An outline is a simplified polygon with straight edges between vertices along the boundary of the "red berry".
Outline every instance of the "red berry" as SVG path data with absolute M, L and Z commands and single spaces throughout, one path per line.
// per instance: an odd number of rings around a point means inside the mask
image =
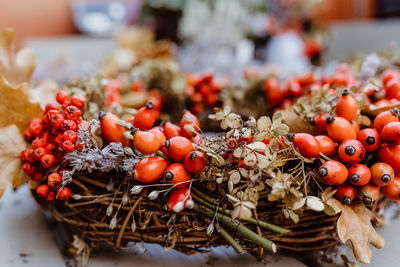
M 359 162 L 364 158 L 365 154 L 365 149 L 361 142 L 355 139 L 348 139 L 341 143 L 338 149 L 338 155 L 342 162 L 344 162 L 348 164 L 355 164 Z
M 76 133 L 72 130 L 68 130 L 63 133 L 63 138 L 66 142 L 68 140 L 72 142 L 73 143 L 75 143 L 78 139 L 78 137 Z
M 46 141 L 42 138 L 36 137 L 32 142 L 31 144 L 33 149 L 37 149 L 37 148 L 46 146 Z
M 164 133 L 167 139 L 171 139 L 171 138 L 176 136 L 180 136 L 180 127 L 170 122 L 166 122 L 163 127 Z
M 56 114 L 52 116 L 51 121 L 51 126 L 56 129 L 61 129 L 62 127 L 63 122 L 64 120 L 64 116 L 61 114 Z
M 234 150 L 232 149 L 236 149 L 239 145 L 238 141 L 234 138 L 229 138 L 226 142 L 226 144 L 228 148 Z
M 34 136 L 40 136 L 43 130 L 43 127 L 41 119 L 35 118 L 33 118 L 29 123 L 29 129 L 30 133 Z
M 34 136 L 32 134 L 29 130 L 30 129 L 26 129 L 24 133 L 24 138 L 26 142 L 30 142 Z
M 353 184 L 357 186 L 363 186 L 367 184 L 368 184 L 371 179 L 371 174 L 370 170 L 366 165 L 360 164 L 354 164 L 356 165 L 352 165 L 348 170 L 349 170 L 349 181 Z
M 396 142 L 400 141 L 400 122 L 390 122 L 384 126 L 381 132 L 381 136 L 382 140 L 387 142 L 390 143 L 398 143 Z
M 56 101 L 60 104 L 62 104 L 68 101 L 69 101 L 69 95 L 64 91 L 59 91 L 56 95 Z
M 62 180 L 62 178 L 59 173 L 51 173 L 48 177 L 48 186 L 55 188 L 59 186 L 61 184 Z
M 26 174 L 31 175 L 35 174 L 37 172 L 37 168 L 35 166 L 28 162 L 26 162 L 23 164 L 23 168 Z
M 77 129 L 77 125 L 75 121 L 71 120 L 67 120 L 69 119 L 65 120 L 64 119 L 62 126 L 62 130 L 66 131 L 67 130 L 71 130 L 75 131 Z
M 194 150 L 192 142 L 187 139 L 187 138 L 179 136 L 176 136 L 164 142 L 164 145 L 167 149 L 168 156 L 173 160 L 179 162 L 183 161 L 186 155 Z
M 45 148 L 41 147 L 40 147 L 34 150 L 34 157 L 36 161 L 39 161 L 46 153 L 47 155 L 47 152 Z
M 47 147 L 45 147 L 47 152 L 51 154 L 55 154 L 57 151 L 57 146 L 55 144 L 51 143 L 50 143 L 45 146 Z
M 35 161 L 34 156 L 34 150 L 32 148 L 28 148 L 26 149 L 21 152 L 24 155 L 20 155 L 22 160 L 27 162 L 31 163 Z M 23 160 L 24 159 L 26 160 Z
M 132 124 L 136 127 L 143 131 L 147 130 L 152 128 L 155 122 L 156 118 L 156 112 L 154 108 L 154 106 L 152 102 L 148 102 L 147 104 L 139 109 L 133 119 Z
M 79 95 L 74 95 L 71 99 L 71 104 L 76 107 L 80 109 L 83 109 L 85 105 L 85 98 L 83 96 Z
M 329 116 L 329 114 L 325 113 L 321 113 L 316 116 L 311 120 L 311 124 L 315 125 L 316 129 L 322 133 L 326 133 L 327 131 L 327 125 L 326 120 Z
M 310 158 L 314 158 L 319 156 L 320 150 L 321 150 L 319 141 L 313 136 L 309 134 L 305 133 L 297 133 L 295 134 L 289 134 L 288 137 L 289 141 L 293 142 L 293 144 L 299 151 L 304 157 Z
M 366 128 L 362 130 L 357 134 L 357 140 L 358 140 L 362 143 L 366 150 L 366 151 L 370 152 L 374 151 L 379 148 L 380 142 L 380 135 L 377 131 L 377 130 L 370 128 Z
M 67 106 L 65 109 L 64 114 L 65 118 L 70 120 L 77 121 L 79 120 L 81 116 L 81 112 L 77 107 L 73 106 Z
M 47 103 L 45 106 L 45 113 L 51 110 L 54 110 L 59 111 L 59 107 L 57 103 Z
M 33 175 L 33 179 L 36 181 L 41 181 L 43 178 L 43 174 L 39 172 L 37 172 Z
M 65 140 L 67 141 L 64 141 L 62 145 L 62 149 L 67 153 L 73 152 L 75 150 L 75 146 L 74 145 L 70 140 Z
M 185 129 L 185 126 L 188 125 L 192 126 L 194 130 L 199 131 L 200 125 L 198 118 L 190 112 L 188 111 L 184 112 L 184 113 L 180 123 L 181 134 L 185 137 L 190 138 L 195 136 L 197 134 L 189 131 Z
M 40 197 L 45 198 L 48 194 L 50 189 L 48 185 L 42 184 L 44 185 L 41 185 L 36 188 L 36 192 Z
M 345 184 L 341 185 L 338 185 L 337 187 L 336 198 L 339 200 L 344 204 L 349 206 L 354 198 L 356 197 L 357 190 L 351 185 L 349 184 Z
M 71 192 L 69 188 L 67 187 L 63 187 L 65 188 L 59 189 L 57 196 L 59 200 L 65 200 L 69 199 L 70 195 L 71 197 Z
M 182 163 L 172 163 L 165 171 L 164 176 L 163 176 L 168 183 L 176 185 L 175 187 L 178 188 L 185 187 L 188 183 L 186 182 L 190 181 L 191 177 L 191 176 L 187 171 Z
M 206 165 L 206 160 L 202 152 L 198 151 L 193 151 L 186 155 L 186 156 L 184 160 L 184 165 L 187 170 L 192 173 L 198 173 L 202 172 Z
M 399 111 L 397 108 L 393 108 L 393 109 L 381 112 L 375 118 L 373 123 L 376 130 L 380 133 L 384 126 L 391 122 L 399 122 Z
M 56 197 L 56 195 L 54 191 L 50 191 L 47 196 L 46 199 L 48 201 L 54 201 Z
M 45 154 L 45 155 L 41 157 L 41 163 L 43 167 L 48 169 L 52 167 L 54 165 L 55 161 L 55 157 L 51 154 Z
M 58 146 L 62 147 L 62 145 L 64 141 L 63 133 L 61 133 L 56 136 L 55 141 Z

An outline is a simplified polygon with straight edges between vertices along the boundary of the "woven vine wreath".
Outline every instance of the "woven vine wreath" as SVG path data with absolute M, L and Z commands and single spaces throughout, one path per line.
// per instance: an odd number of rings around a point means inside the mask
M 0 70 L 1 105 L 12 113 L 11 118 L 2 119 L 0 131 L 1 163 L 1 194 L 9 183 L 16 187 L 28 180 L 35 198 L 74 238 L 70 250 L 84 258 L 88 257 L 90 250 L 99 248 L 105 243 L 117 248 L 128 247 L 130 242 L 158 243 L 166 250 L 174 249 L 190 255 L 201 252 L 208 252 L 215 246 L 230 245 L 239 253 L 249 252 L 258 257 L 281 250 L 301 251 L 320 250 L 350 239 L 356 259 L 362 262 L 370 262 L 371 254 L 368 243 L 380 248 L 384 246 L 384 239 L 376 233 L 372 224 L 383 225 L 384 221 L 378 214 L 389 198 L 396 199 L 396 186 L 381 184 L 385 197 L 379 195 L 379 188 L 370 183 L 367 188 L 357 186 L 357 196 L 342 191 L 345 185 L 328 182 L 324 168 L 330 172 L 328 164 L 346 160 L 342 158 L 331 159 L 323 153 L 309 154 L 314 139 L 299 140 L 318 130 L 316 118 L 319 114 L 333 115 L 336 122 L 341 121 L 337 103 L 354 95 L 355 118 L 346 122 L 356 134 L 355 124 L 367 129 L 380 116 L 392 116 L 395 123 L 397 117 L 396 102 L 383 106 L 366 104 L 365 88 L 373 88 L 364 80 L 349 76 L 347 86 L 325 85 L 316 89 L 311 84 L 322 82 L 324 78 L 300 85 L 309 92 L 284 110 L 274 112 L 273 117 L 241 115 L 226 105 L 222 108 L 214 108 L 208 119 L 212 127 L 202 127 L 197 117 L 189 111 L 169 110 L 182 105 L 179 94 L 168 89 L 143 93 L 141 88 L 137 95 L 129 93 L 129 97 L 141 95 L 139 110 L 113 104 L 113 99 L 123 98 L 125 88 L 120 79 L 89 79 L 72 83 L 61 91 L 48 85 L 29 90 L 27 68 L 16 64 L 11 48 L 12 32 L 4 32 L 2 41 L 9 63 Z M 397 186 L 396 156 L 386 161 L 385 154 L 397 155 L 397 146 L 381 145 L 378 155 L 363 152 L 362 166 L 369 166 L 386 162 L 394 168 L 393 173 L 382 173 L 384 184 L 388 174 Z M 162 81 L 159 85 L 177 84 L 173 74 L 159 65 L 147 62 L 143 68 L 150 84 Z M 214 89 L 225 101 L 237 109 L 239 96 L 223 93 L 235 91 L 234 87 Z M 134 68 L 129 84 L 134 92 L 140 86 L 138 70 Z M 38 102 L 42 95 L 47 95 L 57 90 L 56 104 L 48 101 Z M 265 83 L 267 94 L 272 102 L 271 83 L 270 77 Z M 247 99 L 262 99 L 252 89 L 250 94 L 257 97 Z M 345 143 L 329 134 L 327 135 L 339 144 Z M 163 118 L 173 113 L 171 122 Z M 210 132 L 216 125 L 220 127 L 217 132 Z M 378 93 L 380 87 L 374 84 L 373 89 Z M 337 73 L 342 74 L 346 71 L 341 68 Z M 288 132 L 304 133 L 293 135 Z M 372 180 L 377 177 L 373 171 Z M 19 80 L 14 77 L 26 77 Z

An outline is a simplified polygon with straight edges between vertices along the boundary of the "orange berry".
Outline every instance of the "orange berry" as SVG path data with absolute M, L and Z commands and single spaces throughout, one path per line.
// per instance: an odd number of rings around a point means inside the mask
M 347 89 L 343 90 L 342 95 L 339 99 L 336 105 L 336 112 L 337 116 L 344 118 L 349 121 L 351 121 L 355 119 L 358 111 L 358 106 L 357 102 L 354 98 L 350 93 L 351 92 Z
M 338 185 L 337 187 L 337 191 L 335 195 L 337 199 L 341 201 L 344 204 L 348 206 L 350 205 L 352 201 L 356 196 L 357 191 L 352 185 L 345 183 L 347 184 Z
M 357 140 L 358 140 L 362 143 L 366 150 L 366 151 L 370 152 L 374 151 L 379 148 L 380 142 L 380 134 L 374 129 L 370 128 L 366 128 L 362 130 L 357 134 Z
M 400 200 L 400 177 L 398 176 L 396 176 L 391 184 L 388 185 L 383 187 L 382 190 L 383 194 L 388 198 L 395 201 Z
M 370 184 L 365 185 L 359 189 L 362 194 L 362 200 L 364 204 L 369 205 L 371 204 L 378 199 L 380 194 L 380 190 L 379 186 L 369 183 Z
M 364 158 L 365 154 L 365 149 L 361 142 L 355 139 L 350 139 L 343 141 L 339 146 L 338 151 L 338 155 L 341 161 L 346 163 L 349 164 L 355 164 L 359 162 Z
M 175 187 L 178 188 L 184 187 L 188 185 L 187 181 L 190 181 L 191 177 L 191 176 L 182 163 L 173 163 L 166 169 L 163 177 L 168 183 L 176 185 Z
M 360 164 L 354 164 L 356 165 L 352 165 L 348 170 L 349 170 L 349 181 L 354 185 L 358 186 L 362 186 L 368 184 L 371 179 L 371 174 L 370 170 L 366 165 Z
M 333 140 L 337 142 L 342 142 L 347 139 L 354 139 L 356 138 L 356 134 L 353 127 L 348 120 L 345 119 L 341 117 L 337 117 L 329 116 L 326 121 L 327 123 L 327 132 L 329 137 Z
M 124 135 L 126 128 L 118 124 L 118 122 L 119 118 L 115 115 L 109 112 L 102 111 L 99 115 L 102 137 L 108 142 L 117 142 L 122 143 L 123 146 L 129 146 L 130 142 Z
M 348 169 L 341 163 L 335 160 L 329 160 L 331 161 L 326 161 L 318 170 L 318 174 L 321 178 L 321 181 L 329 185 L 338 185 L 343 184 L 346 180 L 348 176 Z
M 376 185 L 380 186 L 384 186 L 388 185 L 393 182 L 395 174 L 393 168 L 388 164 L 382 162 L 378 162 L 378 163 L 373 164 L 370 168 L 372 180 Z
M 375 118 L 373 123 L 376 130 L 380 133 L 385 125 L 386 125 L 391 122 L 399 122 L 399 117 L 398 119 L 399 114 L 399 110 L 397 108 L 393 108 L 393 109 L 381 112 Z
M 193 151 L 194 150 L 192 142 L 187 139 L 187 138 L 179 136 L 176 136 L 164 142 L 164 145 L 167 149 L 168 156 L 173 160 L 179 162 L 183 161 L 186 155 Z
M 202 172 L 206 165 L 206 160 L 203 153 L 200 151 L 193 151 L 191 152 L 185 156 L 184 163 L 186 169 L 191 173 L 198 173 Z
M 336 153 L 336 149 L 335 144 L 333 140 L 327 136 L 323 135 L 320 135 L 315 137 L 318 141 L 320 145 L 320 152 L 327 156 L 328 157 L 333 157 Z
M 300 152 L 304 157 L 310 158 L 314 158 L 319 156 L 320 150 L 320 144 L 318 140 L 313 136 L 309 134 L 305 133 L 289 133 L 288 136 L 289 141 L 293 142 L 293 144 Z
M 150 156 L 152 157 L 147 157 L 141 160 L 136 164 L 135 169 L 135 179 L 143 183 L 151 183 L 155 182 L 160 179 L 163 175 L 166 168 L 168 167 L 169 163 L 168 161 L 160 157 L 156 156 Z

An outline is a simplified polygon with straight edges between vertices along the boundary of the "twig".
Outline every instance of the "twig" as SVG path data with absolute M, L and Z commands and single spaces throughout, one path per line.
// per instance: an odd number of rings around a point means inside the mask
M 224 229 L 219 225 L 220 224 L 214 223 L 214 224 L 216 228 L 216 229 L 219 233 L 236 251 L 237 252 L 240 254 L 246 253 L 245 252 L 244 250 L 234 238 Z
M 235 221 L 232 221 L 231 218 L 227 216 L 220 213 L 217 213 L 217 217 L 220 222 L 228 226 L 252 241 L 259 246 L 264 248 L 271 252 L 275 253 L 277 250 L 275 243 L 257 234 L 249 229 L 245 226 Z M 215 216 L 214 212 L 204 208 L 200 208 L 198 204 L 196 202 L 193 208 L 196 212 L 212 218 Z

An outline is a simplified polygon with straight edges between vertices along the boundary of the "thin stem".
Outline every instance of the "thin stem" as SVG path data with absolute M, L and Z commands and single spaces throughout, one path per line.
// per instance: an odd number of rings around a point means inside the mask
M 246 253 L 245 252 L 245 251 L 233 237 L 223 228 L 218 224 L 216 223 L 214 223 L 215 227 L 219 233 L 236 251 L 237 252 L 240 254 Z
M 217 213 L 216 215 L 219 221 L 223 224 L 230 227 L 235 231 L 241 234 L 259 246 L 264 248 L 271 252 L 275 253 L 277 250 L 276 244 L 252 231 L 245 226 L 235 221 L 232 221 L 230 217 L 227 216 L 220 213 Z M 196 202 L 193 209 L 193 210 L 200 214 L 213 218 L 216 213 L 205 208 L 200 208 Z
M 166 160 L 171 161 L 171 159 L 165 155 L 160 151 L 158 151 L 160 150 L 156 151 L 156 154 L 160 157 L 164 158 Z
M 245 220 L 247 221 L 254 224 L 266 229 L 282 234 L 284 234 L 290 232 L 290 230 L 288 230 L 273 224 L 267 223 L 263 221 L 257 220 L 253 218 L 249 218 L 251 219 Z M 203 205 L 211 209 L 229 216 L 231 216 L 232 212 L 231 210 L 224 209 L 220 207 L 218 207 L 206 201 L 193 192 L 192 193 L 192 197 L 194 201 Z
M 196 194 L 202 198 L 203 199 L 211 203 L 215 203 L 219 202 L 215 199 L 206 195 L 194 187 L 192 187 L 192 192 Z
M 321 152 L 319 152 L 320 157 L 321 157 L 326 160 L 328 161 L 332 160 L 332 159 L 328 157 L 324 154 Z

